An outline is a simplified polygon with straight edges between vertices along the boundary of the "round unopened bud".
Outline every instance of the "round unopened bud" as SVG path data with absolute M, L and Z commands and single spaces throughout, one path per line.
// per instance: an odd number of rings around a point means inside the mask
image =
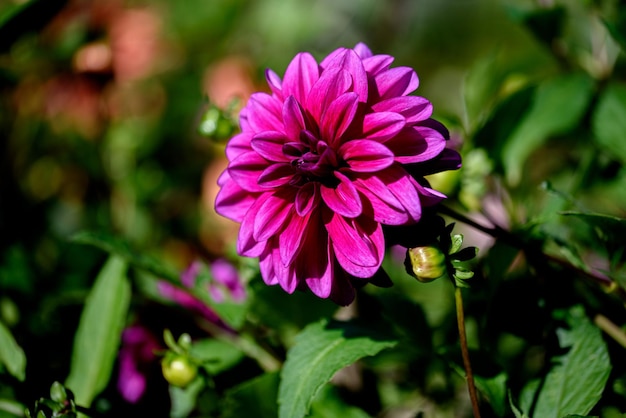
M 430 245 L 418 247 L 408 249 L 407 254 L 407 271 L 421 282 L 430 282 L 447 275 L 446 256 L 438 246 Z
M 179 387 L 184 387 L 194 380 L 197 375 L 197 366 L 190 361 L 190 359 L 183 355 L 178 355 L 176 356 L 166 356 L 161 363 L 163 376 L 171 385 Z

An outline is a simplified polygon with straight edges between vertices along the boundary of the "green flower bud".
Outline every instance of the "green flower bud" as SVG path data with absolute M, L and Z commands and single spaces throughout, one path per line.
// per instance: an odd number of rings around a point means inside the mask
M 183 355 L 175 355 L 173 356 L 166 356 L 161 363 L 163 376 L 171 385 L 179 387 L 185 387 L 194 380 L 197 375 L 198 369 L 196 365 L 187 357 Z
M 433 281 L 441 277 L 447 276 L 446 256 L 438 246 L 431 245 L 412 248 L 408 249 L 407 254 L 407 269 L 408 273 L 416 277 L 418 281 L 426 283 Z

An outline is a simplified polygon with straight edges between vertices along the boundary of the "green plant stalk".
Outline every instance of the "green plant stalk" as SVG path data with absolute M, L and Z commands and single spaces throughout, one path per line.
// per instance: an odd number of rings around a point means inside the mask
M 267 372 L 271 372 L 279 370 L 282 365 L 281 361 L 255 341 L 253 337 L 246 334 L 242 335 L 226 331 L 222 328 L 214 324 L 207 321 L 203 321 L 200 326 L 212 334 L 214 338 L 228 343 L 239 349 L 245 354 L 256 361 L 263 370 Z
M 470 361 L 466 335 L 465 322 L 463 304 L 462 292 L 460 287 L 455 286 L 455 297 L 457 317 L 457 322 L 462 355 L 470 399 L 471 401 L 473 412 L 475 418 L 480 418 L 480 411 L 478 403 L 478 397 L 473 375 Z

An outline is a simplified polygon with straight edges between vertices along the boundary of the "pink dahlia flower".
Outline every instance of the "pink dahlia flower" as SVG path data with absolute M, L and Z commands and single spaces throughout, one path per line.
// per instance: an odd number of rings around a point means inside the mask
M 316 295 L 347 306 L 355 298 L 354 284 L 372 280 L 381 267 L 385 250 L 385 242 L 382 225 L 408 225 L 420 221 L 423 206 L 432 206 L 446 197 L 428 186 L 423 175 L 460 167 L 460 156 L 446 147 L 447 129 L 431 118 L 432 106 L 427 99 L 410 95 L 418 86 L 418 77 L 413 69 L 406 67 L 389 68 L 394 58 L 387 55 L 374 55 L 365 44 L 357 44 L 354 49 L 338 48 L 319 63 L 308 53 L 300 53 L 290 63 L 282 79 L 269 69 L 265 75 L 272 93 L 254 93 L 240 113 L 241 132 L 230 140 L 225 149 L 229 164 L 218 180 L 220 190 L 216 198 L 216 212 L 241 224 L 236 248 L 241 256 L 259 257 L 262 277 L 269 286 L 278 284 L 289 293 L 306 286 Z

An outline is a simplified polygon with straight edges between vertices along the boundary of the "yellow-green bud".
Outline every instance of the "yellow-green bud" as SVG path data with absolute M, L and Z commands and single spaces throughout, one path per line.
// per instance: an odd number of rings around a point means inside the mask
M 426 283 L 447 275 L 446 258 L 445 254 L 436 246 L 422 246 L 408 249 L 408 259 L 410 270 L 407 269 L 409 273 L 416 277 L 418 281 Z
M 185 387 L 194 380 L 197 375 L 197 366 L 190 361 L 186 356 L 180 355 L 176 356 L 166 356 L 161 363 L 163 376 L 171 385 L 179 387 Z

